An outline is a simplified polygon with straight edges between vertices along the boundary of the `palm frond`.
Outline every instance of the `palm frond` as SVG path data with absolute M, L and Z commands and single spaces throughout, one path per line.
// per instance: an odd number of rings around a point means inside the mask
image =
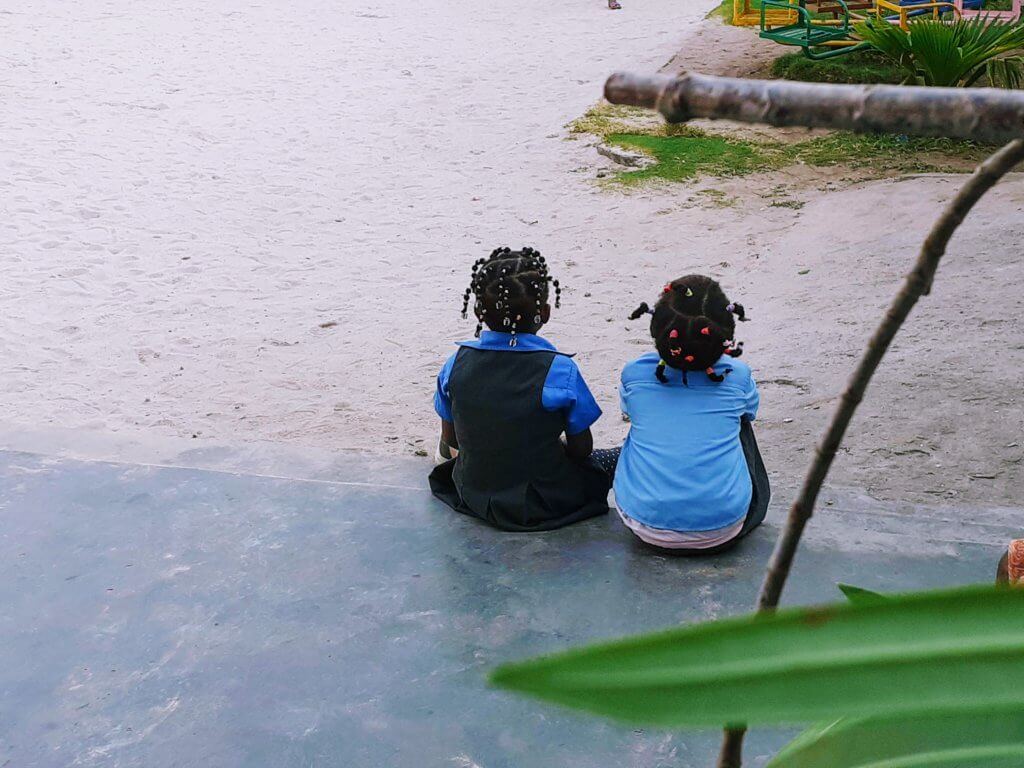
M 991 86 L 1011 89 L 1020 89 L 1024 84 L 1024 57 L 1017 56 L 993 59 L 987 62 L 985 69 L 988 80 Z
M 991 84 L 1008 88 L 1021 88 L 1024 83 L 1024 24 L 1020 21 L 1009 22 L 983 17 L 960 19 L 950 23 L 932 19 L 912 19 L 906 32 L 895 25 L 873 19 L 858 24 L 855 29 L 860 36 L 907 71 L 916 81 L 933 86 L 971 86 L 986 74 Z

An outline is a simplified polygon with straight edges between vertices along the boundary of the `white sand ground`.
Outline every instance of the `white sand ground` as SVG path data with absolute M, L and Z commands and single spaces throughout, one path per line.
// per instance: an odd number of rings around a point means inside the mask
M 498 245 L 532 244 L 547 255 L 569 290 L 548 334 L 578 359 L 607 413 L 597 432 L 604 443 L 622 438 L 614 390 L 622 363 L 644 350 L 645 330 L 622 319 L 669 277 L 700 269 L 716 275 L 756 320 L 743 328 L 750 359 L 763 384 L 762 448 L 777 477 L 788 482 L 799 475 L 849 369 L 941 202 L 953 194 L 958 178 L 938 177 L 855 185 L 801 170 L 716 185 L 737 207 L 719 208 L 721 197 L 685 187 L 608 193 L 594 183 L 601 161 L 584 141 L 566 141 L 565 125 L 598 98 L 605 75 L 616 69 L 654 70 L 670 59 L 708 8 L 701 0 L 625 0 L 625 10 L 612 14 L 601 0 L 498 3 L 379 0 L 372 2 L 201 2 L 197 0 L 37 2 L 0 9 L 0 212 L 0 357 L 5 425 L 239 442 L 257 440 L 400 455 L 426 448 L 437 426 L 429 406 L 434 374 L 455 340 L 472 332 L 457 315 L 471 260 Z M 1024 183 L 1018 176 L 1004 185 L 958 235 L 931 299 L 914 315 L 858 418 L 834 479 L 884 497 L 1016 504 L 1024 477 L 1021 397 L 1024 339 L 1020 330 Z M 805 205 L 798 210 L 768 206 L 775 187 Z

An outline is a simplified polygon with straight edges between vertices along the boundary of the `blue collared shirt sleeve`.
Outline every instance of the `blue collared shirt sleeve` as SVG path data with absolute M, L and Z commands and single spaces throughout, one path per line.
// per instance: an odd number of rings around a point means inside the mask
M 749 382 L 747 391 L 745 397 L 745 402 L 744 415 L 752 421 L 756 419 L 760 400 L 759 391 L 752 375 Z
M 625 368 L 620 376 L 619 395 L 620 410 L 623 416 L 629 418 L 629 414 L 627 402 L 626 371 Z
M 437 414 L 441 419 L 449 422 L 453 421 L 449 388 L 449 381 L 456 357 L 457 353 L 451 356 L 446 362 L 439 373 L 437 379 L 436 389 L 434 397 L 434 407 Z
M 542 398 L 543 407 L 549 411 L 563 411 L 566 419 L 566 434 L 575 435 L 584 432 L 596 422 L 602 413 L 573 359 L 559 354 L 554 359 L 545 381 Z

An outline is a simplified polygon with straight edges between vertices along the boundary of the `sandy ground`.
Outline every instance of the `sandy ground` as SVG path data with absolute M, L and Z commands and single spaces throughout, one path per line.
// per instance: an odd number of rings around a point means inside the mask
M 615 392 L 619 368 L 646 348 L 645 329 L 623 317 L 668 278 L 696 270 L 712 273 L 751 311 L 743 336 L 763 389 L 762 449 L 777 478 L 788 483 L 800 475 L 843 382 L 935 214 L 961 179 L 939 176 L 855 185 L 838 172 L 797 169 L 763 178 L 611 193 L 594 182 L 606 163 L 586 141 L 567 141 L 564 126 L 596 100 L 606 74 L 616 69 L 654 70 L 668 62 L 713 60 L 723 41 L 699 21 L 709 9 L 697 0 L 625 0 L 625 10 L 611 14 L 600 0 L 474 4 L 443 2 L 121 2 L 42 2 L 0 12 L 3 39 L 0 204 L 0 345 L 6 425 L 185 437 L 236 444 L 256 440 L 407 456 L 427 448 L 437 426 L 429 405 L 435 372 L 455 340 L 473 329 L 457 315 L 471 260 L 498 245 L 532 244 L 546 254 L 568 289 L 548 335 L 578 358 L 607 414 L 596 431 L 602 443 L 622 439 Z M 869 393 L 833 477 L 881 498 L 1015 504 L 1024 475 L 1021 394 L 1024 341 L 1020 332 L 1024 182 L 1016 176 L 993 194 L 957 236 L 931 299 L 915 314 Z

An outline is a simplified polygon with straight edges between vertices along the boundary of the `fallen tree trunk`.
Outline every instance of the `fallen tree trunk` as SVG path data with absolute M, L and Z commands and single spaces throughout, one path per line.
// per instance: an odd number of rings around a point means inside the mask
M 669 122 L 684 122 L 697 118 L 721 119 L 778 126 L 799 126 L 852 131 L 860 133 L 881 133 L 966 139 L 999 145 L 1024 136 L 1024 91 L 985 89 L 812 84 L 799 82 L 751 80 L 686 73 L 677 78 L 664 75 L 636 75 L 618 72 L 606 80 L 605 97 L 610 103 L 657 109 Z

